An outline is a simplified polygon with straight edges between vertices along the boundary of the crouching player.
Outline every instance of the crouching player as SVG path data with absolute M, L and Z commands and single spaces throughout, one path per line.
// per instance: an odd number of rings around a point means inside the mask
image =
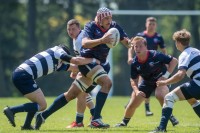
M 145 98 L 149 98 L 152 92 L 155 91 L 155 95 L 159 102 L 162 107 L 164 101 L 164 97 L 169 91 L 168 87 L 166 85 L 161 87 L 157 87 L 155 82 L 159 79 L 164 79 L 168 78 L 173 71 L 175 67 L 177 64 L 177 59 L 168 55 L 166 55 L 160 52 L 158 52 L 154 50 L 147 50 L 147 44 L 146 40 L 142 37 L 137 36 L 131 39 L 131 41 L 132 48 L 133 48 L 136 55 L 133 59 L 133 61 L 131 64 L 131 80 L 130 78 L 131 85 L 134 91 L 132 94 L 131 99 L 128 104 L 125 110 L 124 118 L 123 118 L 122 122 L 117 124 L 116 127 L 120 127 L 127 126 L 128 123 L 133 115 L 135 111 L 145 99 Z M 138 77 L 141 76 L 142 80 L 138 87 Z M 168 64 L 168 68 L 167 69 L 166 64 Z M 175 117 L 172 118 L 175 119 Z
M 188 30 L 183 29 L 174 33 L 173 38 L 175 42 L 176 46 L 177 49 L 182 52 L 179 57 L 178 72 L 175 74 L 170 78 L 165 80 L 161 80 L 157 81 L 157 85 L 158 87 L 165 86 L 169 84 L 177 83 L 178 82 L 184 78 L 186 74 L 191 80 L 179 86 L 165 96 L 160 125 L 153 131 L 151 133 L 161 132 L 165 132 L 169 118 L 172 113 L 174 103 L 177 101 L 187 100 L 191 105 L 196 114 L 200 117 L 200 103 L 195 99 L 200 99 L 200 66 L 199 68 L 200 62 L 200 52 L 198 49 L 190 47 L 189 44 L 191 36 L 190 32 L 186 31 Z

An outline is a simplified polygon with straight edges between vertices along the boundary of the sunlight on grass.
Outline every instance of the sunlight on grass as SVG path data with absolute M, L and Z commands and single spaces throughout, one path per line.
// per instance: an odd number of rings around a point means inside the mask
M 86 126 L 90 123 L 90 116 L 88 108 L 85 113 L 84 122 L 85 128 L 67 129 L 65 127 L 75 120 L 76 108 L 76 104 L 75 100 L 71 102 L 66 106 L 61 109 L 48 118 L 42 126 L 40 131 L 21 131 L 21 124 L 22 126 L 26 115 L 26 113 L 20 113 L 16 114 L 15 121 L 17 126 L 15 128 L 11 126 L 8 122 L 6 117 L 1 112 L 0 117 L 0 133 L 6 133 L 10 132 L 15 133 L 25 133 L 29 132 L 48 133 L 58 133 L 63 132 L 72 133 L 76 132 L 83 133 L 94 133 L 98 132 L 109 133 L 124 133 L 129 132 L 142 133 L 146 133 L 154 129 L 159 124 L 161 112 L 161 108 L 157 100 L 152 96 L 150 104 L 152 112 L 154 113 L 154 115 L 146 118 L 144 111 L 144 103 L 137 109 L 135 114 L 131 120 L 126 128 L 115 128 L 114 125 L 122 120 L 124 112 L 124 106 L 128 101 L 130 97 L 113 97 L 108 99 L 106 103 L 102 112 L 103 120 L 105 123 L 109 123 L 112 127 L 108 129 L 92 129 Z M 199 123 L 199 119 L 194 112 L 188 103 L 186 101 L 182 102 L 176 102 L 173 113 L 178 119 L 180 124 L 174 128 L 169 121 L 168 128 L 168 132 L 181 133 L 196 133 L 200 132 L 199 129 L 200 125 Z M 22 104 L 29 101 L 24 98 L 0 98 L 0 108 L 3 112 L 3 108 L 8 105 L 11 106 Z M 48 107 L 53 101 L 56 97 L 47 97 Z M 34 120 L 32 124 L 34 125 Z

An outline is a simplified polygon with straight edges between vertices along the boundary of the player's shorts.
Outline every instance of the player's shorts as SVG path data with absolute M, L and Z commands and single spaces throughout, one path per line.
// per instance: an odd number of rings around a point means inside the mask
M 87 73 L 91 71 L 89 70 L 91 70 L 99 64 L 93 63 L 89 63 L 91 64 L 83 65 L 79 65 L 78 67 L 80 72 L 86 77 Z M 107 61 L 105 64 L 101 64 L 101 65 L 103 68 L 107 73 L 108 74 L 110 70 L 110 65 Z
M 151 95 L 154 90 L 155 92 L 156 86 L 157 88 L 156 83 L 149 83 L 143 80 L 142 80 L 138 87 L 139 89 L 139 91 L 141 91 L 145 93 L 146 97 L 144 98 L 149 98 Z
M 17 89 L 24 95 L 28 94 L 32 92 L 33 92 L 39 88 L 35 81 L 33 79 L 32 75 L 31 75 L 24 70 L 20 68 L 19 68 L 15 69 L 15 70 L 12 75 L 12 80 Z
M 198 99 L 200 99 L 200 86 L 199 86 L 192 80 L 189 82 L 187 82 L 181 85 L 180 84 L 180 88 L 186 100 L 193 98 Z

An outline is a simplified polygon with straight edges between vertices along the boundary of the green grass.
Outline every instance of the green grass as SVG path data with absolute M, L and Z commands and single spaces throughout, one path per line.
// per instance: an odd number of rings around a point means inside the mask
M 75 120 L 75 115 L 76 109 L 75 100 L 71 102 L 66 106 L 61 109 L 48 118 L 42 126 L 40 131 L 21 131 L 20 127 L 23 123 L 25 118 L 26 113 L 20 113 L 16 114 L 15 121 L 17 126 L 15 128 L 11 126 L 8 122 L 6 117 L 0 112 L 0 133 L 25 133 L 29 132 L 48 133 L 59 133 L 63 132 L 72 133 L 76 132 L 83 133 L 94 133 L 98 132 L 109 133 L 127 133 L 131 132 L 140 133 L 146 133 L 154 129 L 159 124 L 161 112 L 161 108 L 159 105 L 157 100 L 153 97 L 151 99 L 151 109 L 153 113 L 154 111 L 154 116 L 150 117 L 146 117 L 144 114 L 144 104 L 141 105 L 136 111 L 135 115 L 134 115 L 126 128 L 117 128 L 113 127 L 114 125 L 122 120 L 124 112 L 124 106 L 130 98 L 128 97 L 113 97 L 108 99 L 102 111 L 103 121 L 110 124 L 112 128 L 106 129 L 92 129 L 87 126 L 89 122 L 90 115 L 88 109 L 86 110 L 85 115 L 84 123 L 86 128 L 70 129 L 66 129 L 65 127 Z M 186 101 L 176 102 L 173 113 L 178 119 L 180 123 L 177 127 L 173 127 L 169 121 L 168 128 L 168 132 L 179 133 L 195 133 L 200 132 L 199 128 L 200 126 L 199 119 L 194 112 L 190 106 Z M 11 106 L 18 105 L 29 101 L 24 98 L 0 98 L 0 108 L 3 112 L 3 108 L 8 105 Z M 47 97 L 48 107 L 53 101 L 56 97 Z

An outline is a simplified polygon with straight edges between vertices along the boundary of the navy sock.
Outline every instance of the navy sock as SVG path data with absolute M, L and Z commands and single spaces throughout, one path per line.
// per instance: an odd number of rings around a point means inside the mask
M 31 125 L 32 120 L 36 112 L 28 112 L 26 118 L 24 125 L 24 127 L 30 127 Z
M 14 114 L 20 112 L 34 112 L 38 111 L 38 104 L 36 103 L 26 103 L 21 105 L 10 107 L 11 110 Z
M 93 117 L 94 115 L 95 108 L 91 109 L 90 108 L 90 113 Z
M 123 120 L 121 121 L 125 122 L 123 123 L 127 125 L 129 122 L 131 118 L 123 118 Z
M 150 111 L 149 103 L 145 103 L 145 109 L 146 111 Z
M 195 107 L 193 107 L 193 109 L 200 119 L 200 105 L 199 105 Z
M 94 115 L 93 120 L 95 119 L 99 119 L 101 116 L 101 112 L 107 98 L 108 94 L 103 92 L 101 92 L 99 91 L 96 97 L 96 102 Z
M 57 97 L 49 108 L 43 112 L 42 113 L 43 118 L 45 119 L 58 110 L 64 106 L 68 103 L 64 95 L 65 94 L 62 94 Z
M 172 114 L 172 108 L 166 107 L 167 108 L 163 108 L 162 111 L 162 115 L 160 123 L 159 128 L 163 130 L 166 129 L 169 119 Z
M 76 113 L 76 123 L 83 123 L 84 114 L 82 113 Z

